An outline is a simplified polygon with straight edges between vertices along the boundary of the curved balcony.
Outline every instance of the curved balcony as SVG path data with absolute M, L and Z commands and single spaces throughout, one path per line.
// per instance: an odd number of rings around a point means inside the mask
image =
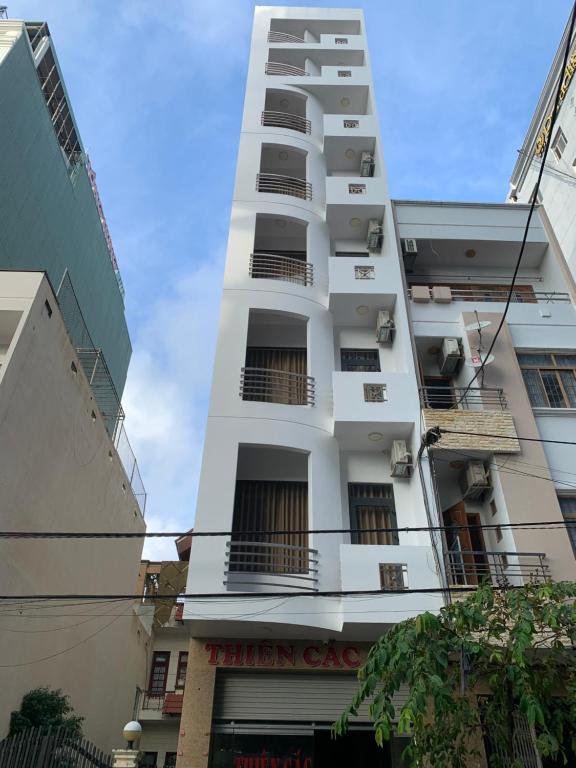
M 280 62 L 268 61 L 265 65 L 265 74 L 277 76 L 309 76 L 309 73 L 304 69 L 300 67 Z
M 258 173 L 256 183 L 256 191 L 261 192 L 293 196 L 301 199 L 312 200 L 312 188 L 311 184 L 303 179 L 289 176 L 270 173 Z
M 279 32 L 271 30 L 268 33 L 268 42 L 275 43 L 303 43 L 307 42 L 304 39 L 288 33 Z
M 284 128 L 297 131 L 306 134 L 311 134 L 311 122 L 305 118 L 298 115 L 276 111 L 268 110 L 263 110 L 261 118 L 261 126 Z
M 225 564 L 225 582 L 228 587 L 245 589 L 249 588 L 258 589 L 262 587 L 316 591 L 318 587 L 318 550 L 296 545 L 255 541 L 227 541 L 227 554 Z
M 277 254 L 260 253 L 254 254 L 250 255 L 250 262 L 249 273 L 251 278 L 280 280 L 295 283 L 306 286 L 313 286 L 313 265 L 305 261 Z
M 292 405 L 314 405 L 315 393 L 315 381 L 313 377 L 303 374 L 286 371 L 264 368 L 246 367 L 241 370 L 240 395 L 244 401 L 265 402 Z

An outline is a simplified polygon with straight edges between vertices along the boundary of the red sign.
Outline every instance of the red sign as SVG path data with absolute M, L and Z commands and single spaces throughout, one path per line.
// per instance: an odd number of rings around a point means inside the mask
M 361 665 L 361 657 L 359 649 L 355 646 L 341 646 L 319 644 L 302 647 L 289 644 L 263 643 L 256 644 L 244 643 L 207 643 L 205 649 L 209 654 L 208 663 L 215 666 L 234 667 L 298 667 L 348 669 L 358 669 Z
M 292 757 L 286 757 L 274 756 L 263 750 L 261 755 L 248 755 L 236 756 L 234 759 L 234 768 L 313 768 L 312 757 L 304 756 L 299 749 Z

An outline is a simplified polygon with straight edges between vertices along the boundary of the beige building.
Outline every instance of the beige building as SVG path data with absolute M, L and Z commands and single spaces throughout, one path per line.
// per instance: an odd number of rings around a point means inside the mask
M 42 272 L 0 271 L 0 515 L 2 531 L 144 532 L 144 519 L 117 449 L 123 449 L 107 430 L 114 419 L 114 408 L 105 410 L 106 381 L 97 365 L 98 351 L 75 350 L 53 289 Z M 78 598 L 58 601 L 18 600 L 2 601 L 0 608 L 0 738 L 7 733 L 11 711 L 19 708 L 23 694 L 40 685 L 63 689 L 77 713 L 85 717 L 85 734 L 104 751 L 119 745 L 123 724 L 132 718 L 135 688 L 146 665 L 149 638 L 130 601 L 84 601 Z M 0 540 L 0 580 L 2 595 L 133 594 L 143 540 L 43 539 L 39 540 Z M 86 370 L 95 372 L 91 386 Z M 111 434 L 117 435 L 122 426 L 117 423 Z

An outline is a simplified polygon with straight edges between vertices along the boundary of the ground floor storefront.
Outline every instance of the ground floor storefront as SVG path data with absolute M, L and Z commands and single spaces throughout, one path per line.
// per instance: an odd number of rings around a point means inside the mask
M 351 700 L 357 688 L 356 674 L 366 655 L 369 646 L 356 643 L 336 643 L 280 641 L 263 642 L 224 640 L 191 640 L 178 750 L 177 768 L 348 768 L 359 766 L 379 768 L 402 768 L 401 754 L 407 743 L 406 739 L 396 738 L 382 750 L 376 746 L 366 705 L 360 710 L 351 731 L 346 737 L 336 740 L 331 737 L 330 726 Z

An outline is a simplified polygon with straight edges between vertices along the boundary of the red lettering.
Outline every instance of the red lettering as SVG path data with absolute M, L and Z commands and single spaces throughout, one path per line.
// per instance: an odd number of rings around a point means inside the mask
M 260 759 L 260 768 L 268 768 L 268 760 L 266 751 L 265 749 L 262 751 L 262 755 Z
M 299 749 L 296 754 L 296 761 L 295 768 L 301 768 L 300 751 Z
M 234 759 L 234 768 L 244 768 L 245 764 L 245 762 L 244 758 L 240 756 L 239 758 L 237 755 Z
M 255 650 L 253 645 L 247 645 L 245 648 L 245 666 L 255 666 Z
M 326 651 L 322 664 L 323 667 L 342 667 L 342 663 L 341 663 L 336 650 L 332 645 Z
M 342 652 L 342 657 L 344 664 L 348 667 L 353 668 L 357 668 L 361 666 L 360 655 L 357 648 L 353 647 L 345 647 Z
M 223 649 L 223 645 L 209 643 L 205 645 L 205 650 L 209 651 L 210 655 L 208 661 L 209 664 L 213 665 L 217 665 L 219 660 L 218 659 L 220 653 Z
M 303 768 L 312 768 L 312 759 L 308 757 L 304 759 Z
M 260 666 L 274 666 L 273 649 L 271 645 L 259 645 L 257 649 L 257 664 Z
M 223 666 L 242 666 L 242 644 L 238 643 L 239 644 L 226 644 L 224 647 L 224 651 Z
M 291 768 L 292 761 L 290 757 L 286 758 L 285 757 L 283 764 L 283 768 Z
M 278 664 L 284 666 L 283 662 L 286 661 L 290 666 L 295 666 L 295 654 L 294 645 L 286 646 L 278 645 L 276 648 L 277 658 Z
M 280 758 L 275 757 L 271 757 L 270 766 L 270 768 L 280 768 Z
M 321 662 L 319 658 L 314 658 L 312 654 L 319 655 L 320 652 L 317 646 L 310 646 L 304 649 L 302 658 L 304 662 L 307 666 L 314 667 L 320 666 Z

